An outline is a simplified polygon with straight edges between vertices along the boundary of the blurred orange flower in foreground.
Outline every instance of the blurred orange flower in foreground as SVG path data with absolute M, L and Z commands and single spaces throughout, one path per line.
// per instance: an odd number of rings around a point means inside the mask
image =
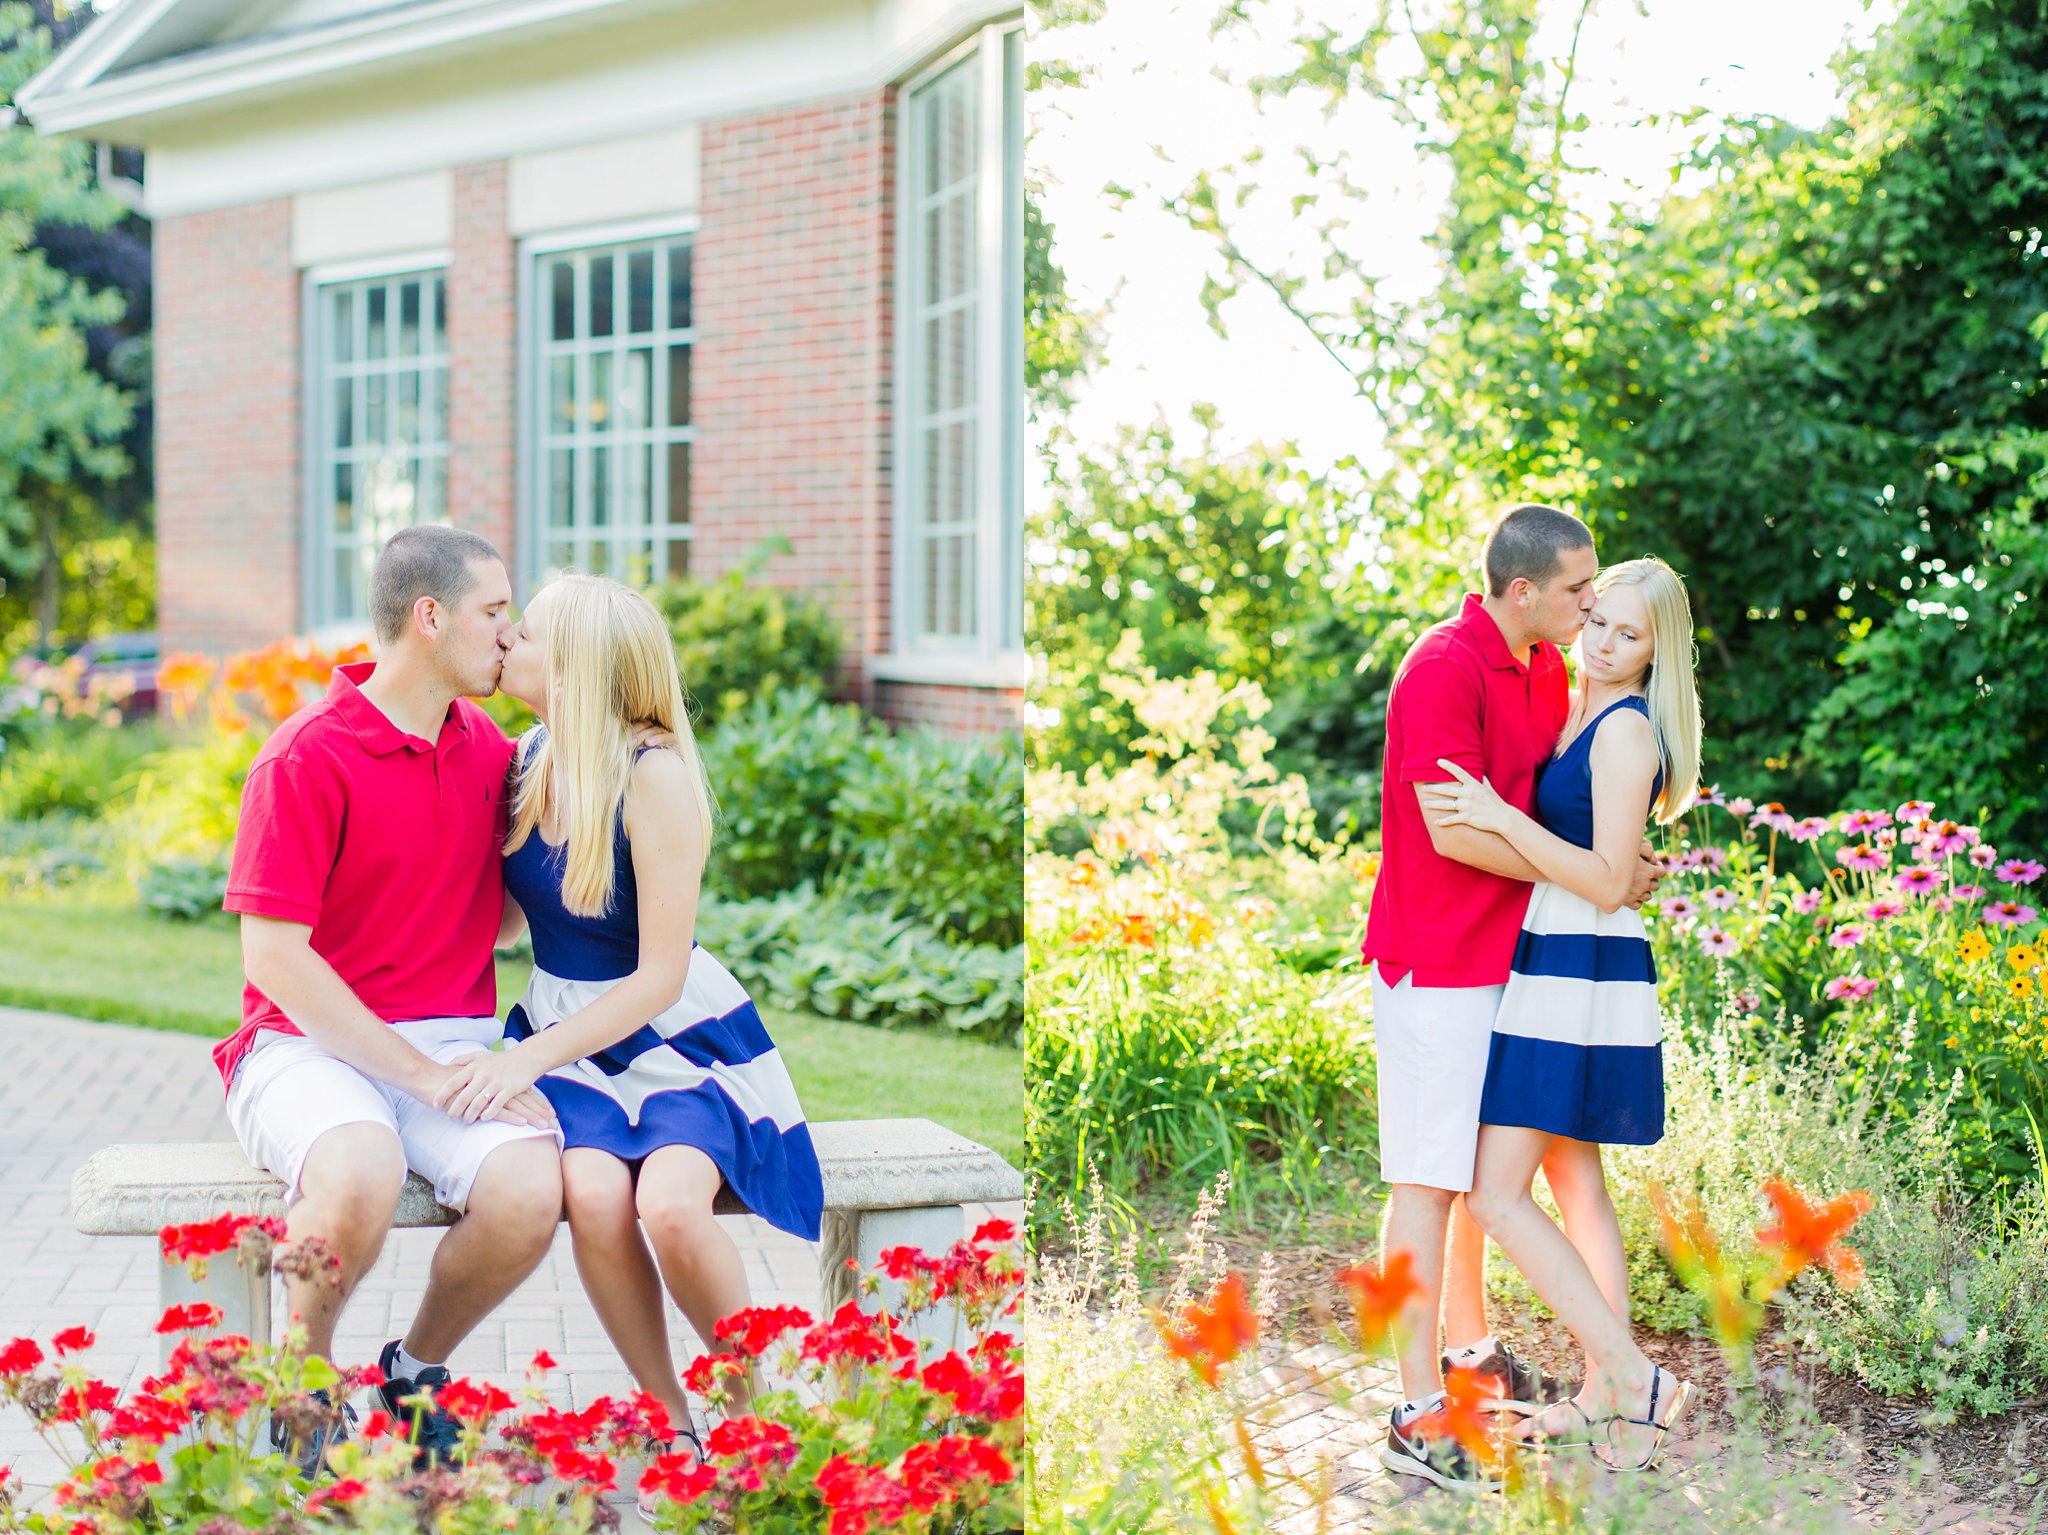
M 1811 1199 L 1782 1180 L 1774 1179 L 1766 1181 L 1764 1193 L 1778 1213 L 1778 1224 L 1757 1231 L 1759 1246 L 1778 1255 L 1778 1280 L 1780 1285 L 1816 1262 L 1823 1265 L 1844 1289 L 1852 1288 L 1863 1276 L 1863 1263 L 1857 1252 L 1840 1244 L 1840 1239 L 1872 1205 L 1869 1194 L 1859 1191 L 1845 1193 L 1823 1203 Z
M 1399 1315 L 1411 1301 L 1424 1294 L 1414 1274 L 1413 1253 L 1403 1249 L 1390 1254 L 1384 1269 L 1367 1262 L 1338 1272 L 1337 1279 L 1350 1291 L 1364 1349 L 1370 1352 L 1390 1345 Z
M 1256 1340 L 1259 1329 L 1259 1315 L 1250 1307 L 1243 1279 L 1235 1273 L 1224 1276 L 1206 1300 L 1189 1304 L 1178 1322 L 1162 1316 L 1154 1317 L 1162 1341 L 1170 1354 L 1191 1364 L 1203 1381 L 1212 1387 L 1217 1384 L 1221 1365 L 1235 1360 L 1244 1348 Z

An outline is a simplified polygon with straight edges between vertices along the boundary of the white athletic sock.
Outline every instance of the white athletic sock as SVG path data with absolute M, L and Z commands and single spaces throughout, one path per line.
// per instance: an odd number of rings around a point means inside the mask
M 1447 1393 L 1441 1390 L 1420 1401 L 1409 1401 L 1401 1403 L 1395 1410 L 1395 1421 L 1398 1426 L 1405 1427 L 1417 1418 L 1441 1405 L 1447 1398 Z
M 396 1372 L 400 1377 L 416 1382 L 422 1370 L 435 1367 L 433 1364 L 418 1359 L 410 1354 L 401 1340 L 394 1363 Z
M 1469 1345 L 1447 1350 L 1447 1356 L 1453 1365 L 1462 1366 L 1474 1364 L 1494 1351 L 1496 1346 L 1494 1337 L 1489 1334 Z

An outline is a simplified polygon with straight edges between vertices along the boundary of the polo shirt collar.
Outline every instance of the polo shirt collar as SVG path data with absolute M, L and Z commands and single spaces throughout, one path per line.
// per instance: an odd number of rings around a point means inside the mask
M 376 661 L 345 664 L 334 669 L 327 697 L 333 712 L 351 727 L 366 751 L 375 756 L 383 756 L 404 749 L 420 752 L 435 750 L 436 744 L 405 732 L 363 695 L 360 687 L 374 673 Z M 459 712 L 450 708 L 451 721 L 466 734 L 467 728 Z
M 1526 671 L 1530 668 L 1515 657 L 1493 617 L 1484 609 L 1482 596 L 1469 592 L 1464 598 L 1460 621 L 1486 664 L 1495 669 Z M 1532 662 L 1542 656 L 1543 648 L 1539 643 L 1531 649 Z

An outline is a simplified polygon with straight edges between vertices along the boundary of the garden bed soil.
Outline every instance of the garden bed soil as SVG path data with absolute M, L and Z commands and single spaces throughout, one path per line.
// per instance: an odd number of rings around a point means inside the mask
M 1773 1394 L 1793 1382 L 1809 1396 L 1823 1422 L 1842 1429 L 1855 1449 L 1858 1506 L 1881 1505 L 1933 1471 L 1964 1505 L 2025 1520 L 2041 1515 L 2048 1529 L 2048 1397 L 2032 1399 L 1999 1416 L 1940 1422 L 1916 1399 L 1885 1397 L 1799 1353 L 1788 1339 L 1772 1335 L 1758 1348 L 1758 1368 Z M 1226 1230 L 1216 1236 L 1231 1268 L 1250 1276 L 1266 1261 L 1277 1282 L 1278 1330 L 1291 1343 L 1302 1345 L 1353 1334 L 1349 1301 L 1334 1276 L 1372 1250 L 1355 1216 L 1309 1222 L 1297 1238 L 1271 1248 L 1250 1234 Z M 1694 1433 L 1732 1428 L 1727 1367 L 1714 1343 L 1701 1337 L 1652 1334 L 1641 1341 L 1654 1360 L 1698 1387 L 1691 1418 Z M 1506 1304 L 1497 1308 L 1501 1331 L 1523 1355 L 1552 1373 L 1577 1374 L 1577 1349 L 1556 1319 Z

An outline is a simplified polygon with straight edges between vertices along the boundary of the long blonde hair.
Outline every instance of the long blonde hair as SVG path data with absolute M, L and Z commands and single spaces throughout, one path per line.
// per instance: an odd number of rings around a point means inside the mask
M 1603 593 L 1614 586 L 1631 585 L 1640 588 L 1647 609 L 1653 646 L 1652 659 L 1643 679 L 1645 700 L 1663 768 L 1663 784 L 1651 811 L 1660 824 L 1669 824 L 1687 809 L 1697 792 L 1702 752 L 1702 729 L 1695 676 L 1697 656 L 1689 598 L 1682 578 L 1664 561 L 1652 555 L 1603 569 L 1595 580 L 1595 591 Z M 1586 671 L 1582 663 L 1579 670 L 1583 698 Z
M 523 752 L 505 853 L 515 852 L 545 819 L 561 823 L 567 851 L 562 904 L 573 914 L 592 918 L 608 913 L 615 885 L 615 831 L 636 760 L 632 737 L 635 725 L 646 724 L 670 732 L 687 767 L 705 851 L 712 839 L 714 804 L 691 727 L 670 634 L 660 615 L 643 595 L 609 578 L 568 573 L 550 583 L 546 647 L 546 735 Z

